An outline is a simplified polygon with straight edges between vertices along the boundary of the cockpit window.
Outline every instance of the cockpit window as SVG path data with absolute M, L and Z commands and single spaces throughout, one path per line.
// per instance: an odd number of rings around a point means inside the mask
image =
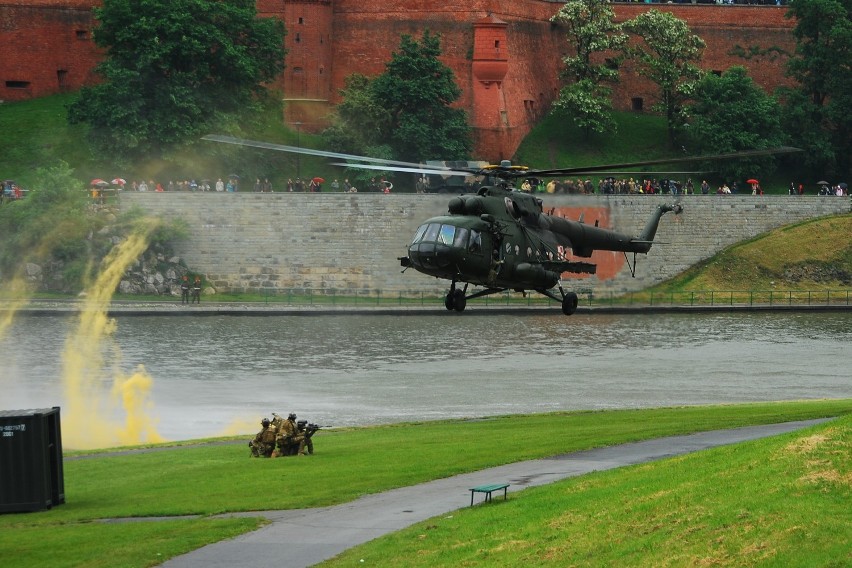
M 422 225 L 418 228 L 412 241 L 412 244 L 415 244 L 422 240 L 428 226 L 428 224 L 423 224 L 425 225 Z
M 438 242 L 442 243 L 440 244 L 452 245 L 455 233 L 456 227 L 451 225 L 442 225 L 439 234 Z
M 458 248 L 463 249 L 467 248 L 468 241 L 468 237 L 469 231 L 465 228 L 457 228 L 456 231 L 454 240 L 453 245 Z
M 481 236 L 480 232 L 475 230 L 471 230 L 469 245 L 468 251 L 473 252 L 481 252 L 482 246 Z
M 430 223 L 427 227 L 424 236 L 422 240 L 426 241 L 433 242 L 437 241 L 437 236 L 441 225 L 436 223 Z

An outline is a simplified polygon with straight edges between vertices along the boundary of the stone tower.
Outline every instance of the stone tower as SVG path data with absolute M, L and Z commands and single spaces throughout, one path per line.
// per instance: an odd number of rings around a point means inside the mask
M 472 68 L 472 94 L 471 125 L 476 133 L 475 145 L 480 156 L 485 148 L 489 148 L 492 156 L 496 154 L 500 157 L 510 157 L 514 148 L 509 140 L 510 118 L 503 88 L 503 82 L 509 69 L 509 57 L 507 35 L 508 23 L 490 15 L 473 23 L 474 37 Z
M 333 48 L 333 9 L 332 0 L 283 0 L 283 17 L 287 33 L 284 44 L 287 50 L 286 65 L 282 81 L 285 105 L 285 122 L 305 131 L 316 132 L 325 126 L 324 120 L 330 109 L 332 52 Z

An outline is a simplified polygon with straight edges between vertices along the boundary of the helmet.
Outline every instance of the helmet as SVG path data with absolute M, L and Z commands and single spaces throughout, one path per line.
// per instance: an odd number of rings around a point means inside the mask
M 295 413 L 290 413 L 288 416 L 288 420 L 295 420 L 297 417 Z
M 268 418 L 263 418 L 261 422 L 262 425 L 267 426 L 271 423 L 270 422 Z

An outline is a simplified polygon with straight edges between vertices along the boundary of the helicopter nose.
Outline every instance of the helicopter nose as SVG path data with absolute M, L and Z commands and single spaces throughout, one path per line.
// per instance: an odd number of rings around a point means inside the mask
M 423 268 L 444 268 L 448 266 L 452 263 L 452 247 L 445 244 L 430 242 L 420 242 L 409 247 L 409 257 L 413 265 Z

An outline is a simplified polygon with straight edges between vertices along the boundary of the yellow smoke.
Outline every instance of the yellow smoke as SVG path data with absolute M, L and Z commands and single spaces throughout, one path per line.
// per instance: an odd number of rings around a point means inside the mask
M 4 309 L 0 316 L 0 341 L 4 338 L 7 331 L 11 325 L 17 312 L 29 302 L 29 296 L 24 278 L 20 274 L 16 274 L 10 282 L 3 287 Z
M 105 392 L 100 383 L 104 367 L 103 353 L 116 327 L 116 321 L 108 317 L 108 309 L 113 294 L 127 268 L 147 249 L 150 234 L 156 226 L 156 221 L 149 221 L 109 252 L 103 262 L 103 268 L 94 283 L 85 290 L 85 300 L 81 308 L 76 329 L 67 338 L 62 359 L 62 374 L 66 406 L 63 410 L 63 444 L 68 448 L 85 449 L 158 442 L 163 441 L 149 415 L 150 405 L 147 399 L 153 381 L 141 364 L 131 377 L 125 377 L 119 372 L 115 373 L 109 397 L 105 397 Z M 124 421 L 120 420 L 120 409 L 126 414 Z
M 224 437 L 248 434 L 249 433 L 254 433 L 260 429 L 260 420 L 256 417 L 242 417 L 234 419 L 229 423 L 219 432 L 213 435 L 216 437 Z

